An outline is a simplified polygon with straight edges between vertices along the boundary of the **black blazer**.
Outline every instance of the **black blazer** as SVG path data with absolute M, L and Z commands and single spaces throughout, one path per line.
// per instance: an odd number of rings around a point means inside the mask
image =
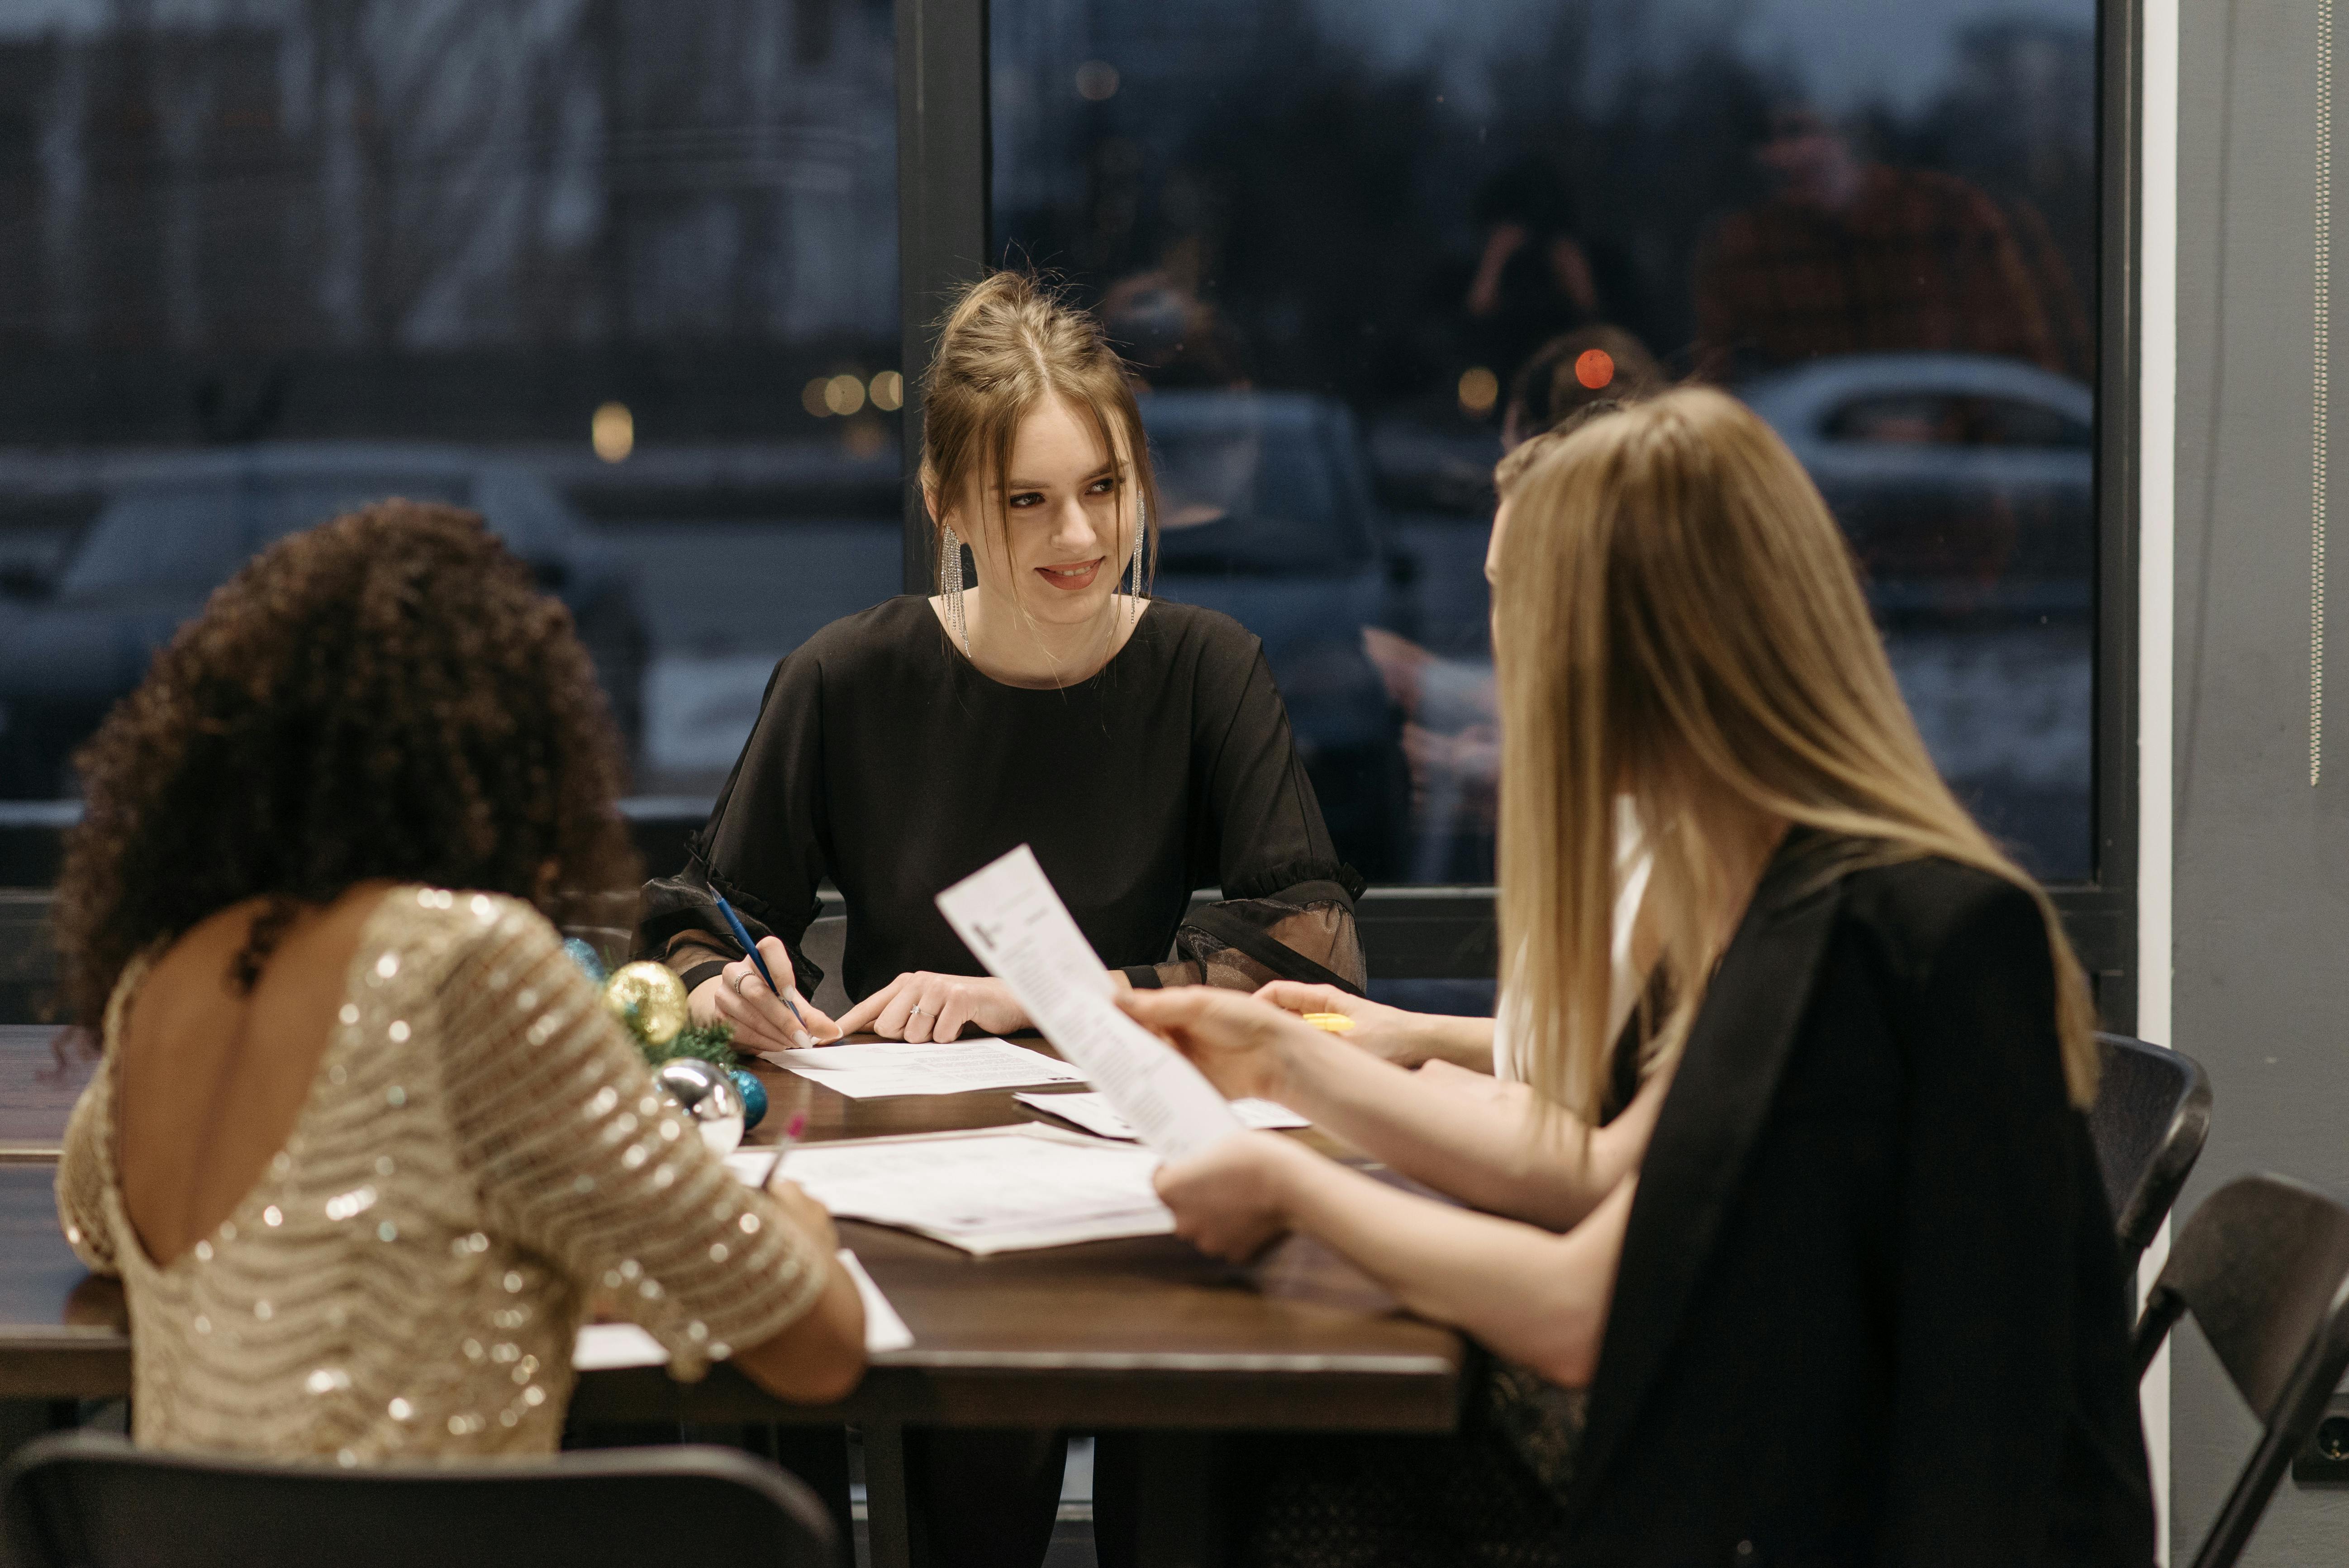
M 1820 884 L 1832 840 L 1798 830 L 1773 862 L 1713 980 L 1643 1161 L 1568 1510 L 1567 1555 L 1588 1564 L 2132 1564 L 2152 1561 L 2154 1521 L 2127 1337 L 2129 1298 L 2085 1119 L 2067 1102 L 2054 1023 L 2054 973 L 2038 905 L 2010 882 L 1940 860 L 1859 871 Z

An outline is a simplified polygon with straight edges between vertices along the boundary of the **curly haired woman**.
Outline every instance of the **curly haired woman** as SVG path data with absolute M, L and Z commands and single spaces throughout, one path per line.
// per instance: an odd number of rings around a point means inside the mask
M 68 845 L 57 915 L 70 1006 L 104 1033 L 104 1064 L 73 1113 L 57 1184 L 66 1235 L 89 1267 L 123 1277 L 134 1342 L 135 1437 L 141 1444 L 375 1465 L 554 1449 L 571 1387 L 571 1346 L 591 1287 L 624 1280 L 613 1299 L 667 1347 L 679 1377 L 726 1357 L 781 1398 L 827 1400 L 862 1374 L 862 1310 L 823 1211 L 794 1188 L 749 1191 L 656 1098 L 647 1070 L 547 920 L 568 899 L 629 888 L 636 871 L 614 803 L 620 767 L 614 732 L 567 615 L 468 511 L 389 500 L 283 541 L 256 558 L 182 630 L 80 756 L 87 810 Z

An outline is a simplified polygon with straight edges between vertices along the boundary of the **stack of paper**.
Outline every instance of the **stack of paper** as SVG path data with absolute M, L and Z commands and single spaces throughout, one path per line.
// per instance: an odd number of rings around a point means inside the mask
M 800 1145 L 792 1150 L 785 1174 L 836 1216 L 864 1220 L 912 1231 L 978 1255 L 1173 1232 L 1173 1216 L 1158 1200 L 1151 1178 L 1159 1158 L 1146 1149 L 1124 1147 L 1032 1123 L 982 1130 Z M 770 1151 L 742 1151 L 728 1162 L 745 1183 L 763 1183 L 774 1163 Z
M 1099 1092 L 1022 1093 L 1014 1096 L 1019 1101 L 1063 1119 L 1102 1137 L 1131 1140 L 1137 1137 L 1132 1124 Z M 1229 1102 L 1242 1127 L 1259 1130 L 1301 1129 L 1311 1125 L 1308 1119 L 1270 1100 L 1250 1098 Z
M 997 1038 L 985 1037 L 927 1044 L 874 1043 L 763 1053 L 763 1059 L 852 1099 L 947 1094 L 1046 1084 L 1084 1082 L 1083 1075 L 1063 1062 Z

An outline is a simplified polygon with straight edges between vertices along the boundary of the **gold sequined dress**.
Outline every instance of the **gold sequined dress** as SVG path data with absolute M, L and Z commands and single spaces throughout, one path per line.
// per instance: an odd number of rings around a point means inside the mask
M 690 1381 L 714 1360 L 776 1336 L 812 1305 L 826 1278 L 820 1250 L 762 1194 L 742 1187 L 667 1099 L 550 924 L 527 904 L 502 897 L 408 886 L 389 892 L 364 926 L 336 1027 L 286 1143 L 225 1222 L 181 1256 L 157 1267 L 126 1219 L 114 1147 L 114 1040 L 145 966 L 134 964 L 118 985 L 106 1019 L 107 1061 L 73 1111 L 57 1181 L 60 1217 L 74 1250 L 93 1271 L 121 1274 L 129 1305 L 134 1367 L 133 1434 L 141 1445 L 383 1464 L 554 1451 L 573 1381 L 571 1350 L 591 1294 L 666 1346 L 672 1375 Z

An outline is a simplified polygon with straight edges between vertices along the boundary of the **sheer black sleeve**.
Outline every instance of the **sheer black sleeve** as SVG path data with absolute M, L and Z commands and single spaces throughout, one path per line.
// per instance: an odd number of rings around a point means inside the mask
M 663 960 L 679 972 L 689 989 L 742 954 L 712 895 L 724 895 L 755 940 L 772 934 L 785 942 L 800 993 L 811 995 L 824 976 L 804 955 L 801 940 L 820 907 L 816 888 L 825 873 L 826 814 L 820 787 L 823 776 L 823 665 L 804 648 L 780 662 L 767 686 L 758 720 L 704 828 L 688 839 L 687 865 L 675 876 L 654 878 L 645 886 L 637 944 L 639 954 Z
M 1193 912 L 1179 928 L 1170 961 L 1125 971 L 1138 986 L 1206 983 L 1250 991 L 1275 978 L 1324 984 L 1360 993 L 1367 979 L 1355 923 L 1354 902 L 1364 887 L 1360 873 L 1339 859 L 1292 737 L 1288 717 L 1258 642 L 1250 636 L 1241 655 L 1203 670 L 1192 751 L 1200 797 L 1210 820 L 1201 839 L 1214 846 L 1214 864 L 1198 867 L 1221 883 L 1224 901 Z

